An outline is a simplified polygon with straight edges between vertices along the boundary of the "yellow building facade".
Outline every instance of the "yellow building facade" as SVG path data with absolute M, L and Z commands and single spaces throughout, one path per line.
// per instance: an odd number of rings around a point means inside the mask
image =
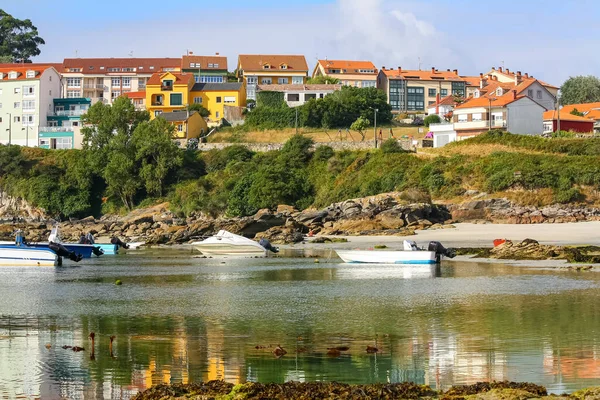
M 166 72 L 165 73 L 155 74 L 149 79 L 146 85 L 146 108 L 150 113 L 152 119 L 163 113 L 185 110 L 190 103 L 190 94 L 195 82 L 194 75 L 186 73 Z
M 241 83 L 235 82 L 233 83 L 199 83 L 194 85 L 190 94 L 190 98 L 193 103 L 200 104 L 210 111 L 209 121 L 216 123 L 220 123 L 225 115 L 224 110 L 225 106 L 242 107 L 246 107 L 246 95 L 245 86 Z

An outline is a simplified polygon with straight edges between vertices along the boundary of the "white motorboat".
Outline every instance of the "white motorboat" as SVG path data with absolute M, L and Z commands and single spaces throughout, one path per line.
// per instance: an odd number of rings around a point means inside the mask
M 446 250 L 439 242 L 431 242 L 427 250 L 419 249 L 414 242 L 408 241 L 404 241 L 404 250 L 395 251 L 383 250 L 335 250 L 339 257 L 346 263 L 392 264 L 435 264 L 440 262 L 441 257 L 445 256 L 451 258 L 455 255 L 452 250 Z
M 278 252 L 277 248 L 272 247 L 268 241 L 264 241 L 264 246 L 252 240 L 239 235 L 234 234 L 224 230 L 221 230 L 215 235 L 202 241 L 191 243 L 197 250 L 206 255 L 217 256 L 229 256 L 252 257 L 266 257 L 269 251 Z
M 59 256 L 56 253 L 48 249 L 33 248 L 26 246 L 4 245 L 0 245 L 0 265 L 5 266 L 31 266 L 50 267 L 58 265 Z

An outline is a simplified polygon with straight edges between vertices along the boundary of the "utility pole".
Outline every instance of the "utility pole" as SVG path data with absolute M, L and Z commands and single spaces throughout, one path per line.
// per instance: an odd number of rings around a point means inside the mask
M 489 105 L 488 118 L 488 122 L 489 130 L 492 130 L 492 111 L 491 113 L 492 107 L 492 101 L 494 101 L 497 99 L 495 98 L 489 98 Z
M 377 135 L 377 115 L 378 109 L 375 109 L 374 107 L 374 140 L 375 148 L 376 150 L 378 146 Z
M 559 134 L 561 130 L 560 123 L 560 94 L 558 94 L 557 97 L 557 131 Z

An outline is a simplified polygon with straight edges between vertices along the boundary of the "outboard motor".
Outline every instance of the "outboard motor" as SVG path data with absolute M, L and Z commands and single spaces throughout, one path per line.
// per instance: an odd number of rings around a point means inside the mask
M 90 232 L 89 231 L 85 237 L 85 238 L 88 244 L 95 244 L 95 239 L 92 233 Z
M 259 241 L 259 245 L 266 249 L 266 250 L 270 251 L 274 253 L 278 253 L 279 252 L 279 248 L 272 245 L 269 240 L 263 238 Z
M 58 243 L 50 242 L 49 245 L 49 249 L 56 253 L 59 257 L 65 257 L 73 261 L 77 262 L 81 261 L 83 257 L 81 254 L 77 254 L 74 252 L 72 252 L 65 248 L 62 244 Z
M 118 238 L 117 237 L 113 237 L 111 240 L 111 244 L 116 245 L 117 245 L 122 248 L 127 249 L 129 248 L 129 245 L 128 245 L 122 241 Z
M 428 251 L 432 251 L 435 252 L 436 256 L 436 260 L 439 264 L 442 256 L 450 258 L 454 258 L 456 255 L 456 251 L 453 249 L 446 249 L 441 243 L 436 241 L 431 241 L 433 242 L 430 242 L 428 247 Z
M 104 251 L 98 246 L 94 246 L 92 249 L 92 253 L 98 257 L 104 254 Z

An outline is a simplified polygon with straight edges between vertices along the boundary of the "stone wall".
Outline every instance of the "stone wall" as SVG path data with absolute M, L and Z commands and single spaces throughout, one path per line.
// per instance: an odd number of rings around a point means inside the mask
M 242 145 L 255 152 L 264 152 L 276 150 L 280 150 L 284 145 L 281 143 L 201 143 L 198 147 L 199 150 L 204 151 L 208 151 L 214 149 L 220 150 L 233 145 Z M 374 148 L 374 141 L 364 141 L 356 142 L 352 141 L 344 142 L 326 142 L 316 143 L 314 147 L 323 146 L 328 146 L 337 151 L 346 150 L 369 150 Z M 412 145 L 410 140 L 398 140 L 398 141 L 402 148 L 408 151 L 413 150 Z

